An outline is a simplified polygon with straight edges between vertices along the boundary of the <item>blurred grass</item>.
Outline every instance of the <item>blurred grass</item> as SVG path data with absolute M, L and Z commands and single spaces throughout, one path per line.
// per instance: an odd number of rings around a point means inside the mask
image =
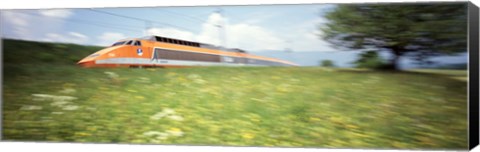
M 410 72 L 387 72 L 345 69 L 335 69 L 312 67 L 213 67 L 170 69 L 86 69 L 75 66 L 75 62 L 87 55 L 97 48 L 62 44 L 50 44 L 8 40 L 4 43 L 3 126 L 3 139 L 21 141 L 50 141 L 139 143 L 202 145 L 261 146 L 354 148 L 457 149 L 467 149 L 467 91 L 465 82 L 450 78 L 449 74 Z M 65 45 L 64 51 L 71 51 L 70 53 L 48 52 L 58 45 Z M 50 54 L 54 59 L 49 61 L 35 57 L 40 53 Z M 42 98 L 35 94 L 45 94 L 51 96 Z M 43 51 L 38 51 L 39 45 L 44 45 Z

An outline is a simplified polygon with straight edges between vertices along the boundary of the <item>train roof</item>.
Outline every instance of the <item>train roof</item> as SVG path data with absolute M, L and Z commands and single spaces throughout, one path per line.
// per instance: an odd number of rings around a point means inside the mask
M 249 53 L 246 51 L 241 49 L 235 48 L 227 48 L 210 44 L 196 42 L 178 39 L 164 37 L 151 35 L 152 36 L 146 36 L 138 39 L 140 39 L 154 41 L 166 43 L 170 43 L 179 45 L 183 45 L 196 47 L 203 48 L 213 49 L 225 51 L 232 52 Z

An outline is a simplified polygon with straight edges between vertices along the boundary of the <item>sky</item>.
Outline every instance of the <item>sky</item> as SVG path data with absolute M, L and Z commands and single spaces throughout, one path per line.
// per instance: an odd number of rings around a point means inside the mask
M 298 5 L 265 5 L 231 6 L 161 7 L 113 8 L 102 8 L 19 10 L 2 10 L 0 14 L 1 20 L 0 24 L 2 37 L 38 41 L 73 43 L 77 44 L 90 45 L 108 46 L 121 39 L 156 35 L 217 45 L 246 50 L 254 54 L 282 59 L 306 66 L 318 65 L 319 61 L 328 59 L 336 61 L 341 67 L 351 67 L 351 63 L 356 59 L 358 52 L 341 50 L 334 48 L 328 43 L 319 38 L 322 33 L 318 28 L 328 21 L 322 16 L 337 6 L 332 4 L 300 4 Z M 464 53 L 457 56 L 442 57 L 434 59 L 442 63 L 465 63 L 468 55 Z M 403 67 L 415 67 L 412 61 L 404 57 L 401 62 Z
M 335 51 L 329 44 L 321 40 L 318 35 L 322 33 L 317 29 L 319 25 L 325 22 L 322 14 L 327 11 L 333 9 L 335 5 L 323 4 L 316 5 L 267 5 L 245 6 L 200 7 L 158 7 L 124 8 L 64 9 L 18 10 L 6 10 L 1 13 L 2 20 L 1 24 L 3 37 L 41 41 L 62 42 L 107 46 L 120 39 L 150 35 L 157 35 L 224 46 L 232 48 L 239 48 L 252 51 L 265 51 L 272 50 L 279 51 L 288 49 L 295 51 Z M 222 25 L 223 29 L 217 26 Z

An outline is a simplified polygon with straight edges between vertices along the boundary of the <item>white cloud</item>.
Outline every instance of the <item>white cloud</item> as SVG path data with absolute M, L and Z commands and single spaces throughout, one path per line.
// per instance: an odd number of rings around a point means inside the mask
M 72 14 L 73 16 L 73 12 L 71 10 L 65 9 L 52 9 L 48 10 L 39 10 L 39 13 L 42 15 L 50 17 L 67 18 L 71 16 Z
M 211 43 L 218 45 L 221 43 L 220 39 L 224 36 L 220 32 L 219 28 L 213 25 L 226 25 L 226 35 L 227 47 L 235 48 L 239 48 L 247 50 L 257 51 L 264 50 L 271 50 L 282 49 L 285 41 L 279 38 L 272 32 L 262 27 L 250 24 L 245 23 L 237 24 L 229 24 L 228 19 L 216 13 L 212 13 L 209 17 L 206 23 L 202 27 L 202 31 L 197 37 L 197 41 Z
M 85 44 L 89 39 L 88 37 L 82 34 L 75 32 L 69 32 L 65 34 L 51 33 L 47 33 L 43 39 L 43 41 L 55 42 L 72 43 L 81 44 Z
M 110 32 L 106 32 L 97 37 L 98 41 L 99 40 L 97 44 L 96 45 L 108 46 L 119 40 L 127 38 L 127 36 L 125 34 L 121 33 Z
M 77 38 L 82 39 L 87 39 L 89 38 L 85 35 L 75 32 L 69 32 L 69 36 L 70 35 Z
M 31 24 L 29 24 L 30 16 L 21 13 L 17 13 L 14 11 L 2 11 L 1 15 L 2 23 L 3 24 L 7 24 L 11 26 L 13 30 L 12 31 L 13 33 L 11 34 L 15 35 L 14 38 L 21 38 L 28 37 L 29 31 L 27 27 Z
M 173 28 L 152 28 L 146 31 L 148 35 L 157 35 L 161 36 L 193 41 L 210 44 L 217 45 L 222 45 L 223 34 L 216 25 L 224 25 L 225 23 L 227 37 L 226 38 L 227 47 L 233 48 L 237 48 L 254 51 L 273 50 L 284 49 L 284 40 L 280 39 L 272 32 L 262 27 L 244 23 L 240 24 L 228 24 L 228 19 L 224 17 L 217 13 L 214 13 L 209 16 L 207 20 L 202 26 L 201 30 L 199 34 L 195 34 L 189 31 L 186 31 Z
M 336 51 L 335 49 L 331 48 L 329 44 L 323 40 L 321 40 L 320 35 L 323 34 L 318 28 L 327 21 L 323 18 L 316 18 L 316 19 L 303 22 L 304 23 L 298 23 L 297 26 L 291 27 L 291 32 L 288 34 L 283 35 L 284 39 L 287 39 L 288 43 L 288 47 L 294 51 Z
M 2 21 L 0 23 L 4 28 L 9 30 L 2 30 L 2 35 L 9 38 L 38 41 L 55 41 L 71 43 L 84 43 L 88 38 L 84 35 L 79 33 L 71 32 L 65 32 L 62 27 L 64 26 L 65 22 L 63 19 L 44 17 L 41 16 L 51 16 L 68 17 L 74 13 L 69 10 L 9 10 L 7 11 L 2 11 L 1 16 Z
M 154 35 L 173 38 L 184 40 L 195 41 L 195 36 L 192 32 L 184 31 L 173 28 L 151 28 L 147 30 L 147 35 Z

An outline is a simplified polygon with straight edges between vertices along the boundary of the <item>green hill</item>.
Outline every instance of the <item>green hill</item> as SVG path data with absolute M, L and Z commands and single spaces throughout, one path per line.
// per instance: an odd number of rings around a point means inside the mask
M 68 44 L 43 43 L 11 40 L 4 40 L 4 66 L 2 134 L 4 140 L 27 141 L 54 141 L 176 144 L 197 145 L 272 146 L 354 148 L 467 149 L 467 83 L 442 72 L 387 72 L 350 69 L 334 69 L 314 67 L 213 67 L 173 69 L 81 68 L 75 65 L 76 61 L 101 48 Z

